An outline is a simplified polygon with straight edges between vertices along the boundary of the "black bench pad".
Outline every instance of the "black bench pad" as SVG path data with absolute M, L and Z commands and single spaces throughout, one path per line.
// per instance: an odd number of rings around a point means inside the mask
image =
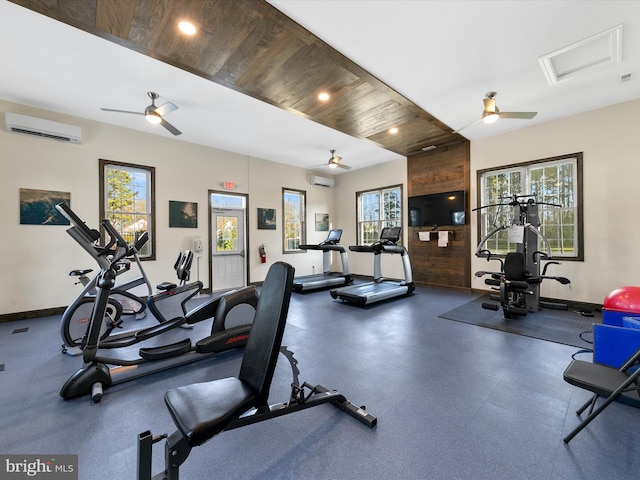
M 165 395 L 165 401 L 176 425 L 182 433 L 190 446 L 198 446 L 224 430 L 230 422 L 252 407 L 257 393 L 249 385 L 234 377 L 189 385 L 170 390 Z

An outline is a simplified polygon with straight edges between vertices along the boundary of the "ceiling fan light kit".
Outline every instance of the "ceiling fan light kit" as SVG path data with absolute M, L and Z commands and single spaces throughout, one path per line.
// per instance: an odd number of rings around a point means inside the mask
M 488 124 L 492 124 L 496 122 L 499 118 L 499 114 L 495 112 L 484 112 L 482 116 L 482 119 L 483 123 Z
M 332 170 L 338 168 L 346 170 L 350 170 L 352 167 L 341 163 L 342 157 L 335 155 L 335 150 L 330 150 L 331 156 L 326 164 L 317 165 L 310 168 L 323 167 L 327 167 Z
M 146 112 L 145 115 L 146 120 L 150 123 L 156 125 L 161 123 L 162 119 L 161 117 L 154 112 Z
M 170 102 L 167 102 L 160 106 L 155 106 L 155 100 L 159 98 L 159 94 L 151 91 L 146 93 L 152 101 L 151 105 L 147 106 L 143 112 L 128 111 L 115 109 L 102 108 L 101 110 L 106 111 L 120 113 L 126 113 L 140 115 L 144 115 L 146 119 L 150 124 L 162 126 L 174 135 L 180 135 L 182 132 L 164 119 L 163 116 L 178 109 L 176 105 Z
M 481 121 L 484 123 L 489 125 L 495 123 L 499 118 L 522 119 L 533 119 L 537 114 L 537 112 L 501 112 L 496 105 L 495 98 L 498 92 L 488 92 L 483 100 L 484 108 L 480 120 L 477 120 L 453 132 L 454 133 L 458 133 L 462 130 L 467 128 Z
M 346 170 L 350 170 L 351 168 L 350 166 L 343 164 L 339 163 L 342 159 L 342 157 L 335 155 L 335 150 L 330 150 L 331 156 L 328 162 L 328 167 L 331 169 L 341 168 Z

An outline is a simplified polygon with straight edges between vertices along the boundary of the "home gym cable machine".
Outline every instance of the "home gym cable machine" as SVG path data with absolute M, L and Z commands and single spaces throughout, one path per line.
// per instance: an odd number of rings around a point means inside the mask
M 509 202 L 477 207 L 474 211 L 491 207 L 500 208 L 494 218 L 498 220 L 502 207 L 511 207 L 511 215 L 508 223 L 501 225 L 494 225 L 490 232 L 483 237 L 476 250 L 477 257 L 500 261 L 501 267 L 500 272 L 478 271 L 475 276 L 491 275 L 484 283 L 500 290 L 500 296 L 491 298 L 499 300 L 506 318 L 511 318 L 515 315 L 523 315 L 539 311 L 541 307 L 560 309 L 567 309 L 566 304 L 540 300 L 540 283 L 545 279 L 553 279 L 562 284 L 569 284 L 570 280 L 564 277 L 546 276 L 549 265 L 560 265 L 560 262 L 552 260 L 550 242 L 539 229 L 540 225 L 539 204 L 554 207 L 561 207 L 561 205 L 545 202 L 538 202 L 534 195 L 514 195 L 503 198 Z M 504 260 L 484 247 L 488 240 L 503 230 L 508 230 L 508 241 L 515 244 L 515 251 L 507 253 Z M 482 307 L 496 311 L 499 307 L 496 304 L 483 303 Z M 544 250 L 538 250 L 539 242 L 542 242 Z M 541 261 L 546 262 L 541 272 Z

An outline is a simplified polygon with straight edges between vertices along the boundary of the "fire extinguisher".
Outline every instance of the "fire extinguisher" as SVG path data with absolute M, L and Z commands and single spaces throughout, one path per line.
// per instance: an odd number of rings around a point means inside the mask
M 261 259 L 261 263 L 266 263 L 266 255 L 264 243 L 259 246 L 259 252 Z

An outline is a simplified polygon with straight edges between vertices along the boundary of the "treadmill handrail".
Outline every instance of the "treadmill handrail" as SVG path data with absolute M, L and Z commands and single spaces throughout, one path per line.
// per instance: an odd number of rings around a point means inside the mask
M 406 247 L 392 244 L 375 243 L 370 245 L 353 245 L 349 246 L 349 250 L 356 252 L 379 253 L 399 254 L 403 255 L 408 254 Z
M 300 245 L 298 249 L 305 250 L 312 250 L 327 251 L 331 251 L 346 252 L 346 248 L 342 245 L 338 244 L 320 244 L 318 245 L 312 244 L 310 245 Z

